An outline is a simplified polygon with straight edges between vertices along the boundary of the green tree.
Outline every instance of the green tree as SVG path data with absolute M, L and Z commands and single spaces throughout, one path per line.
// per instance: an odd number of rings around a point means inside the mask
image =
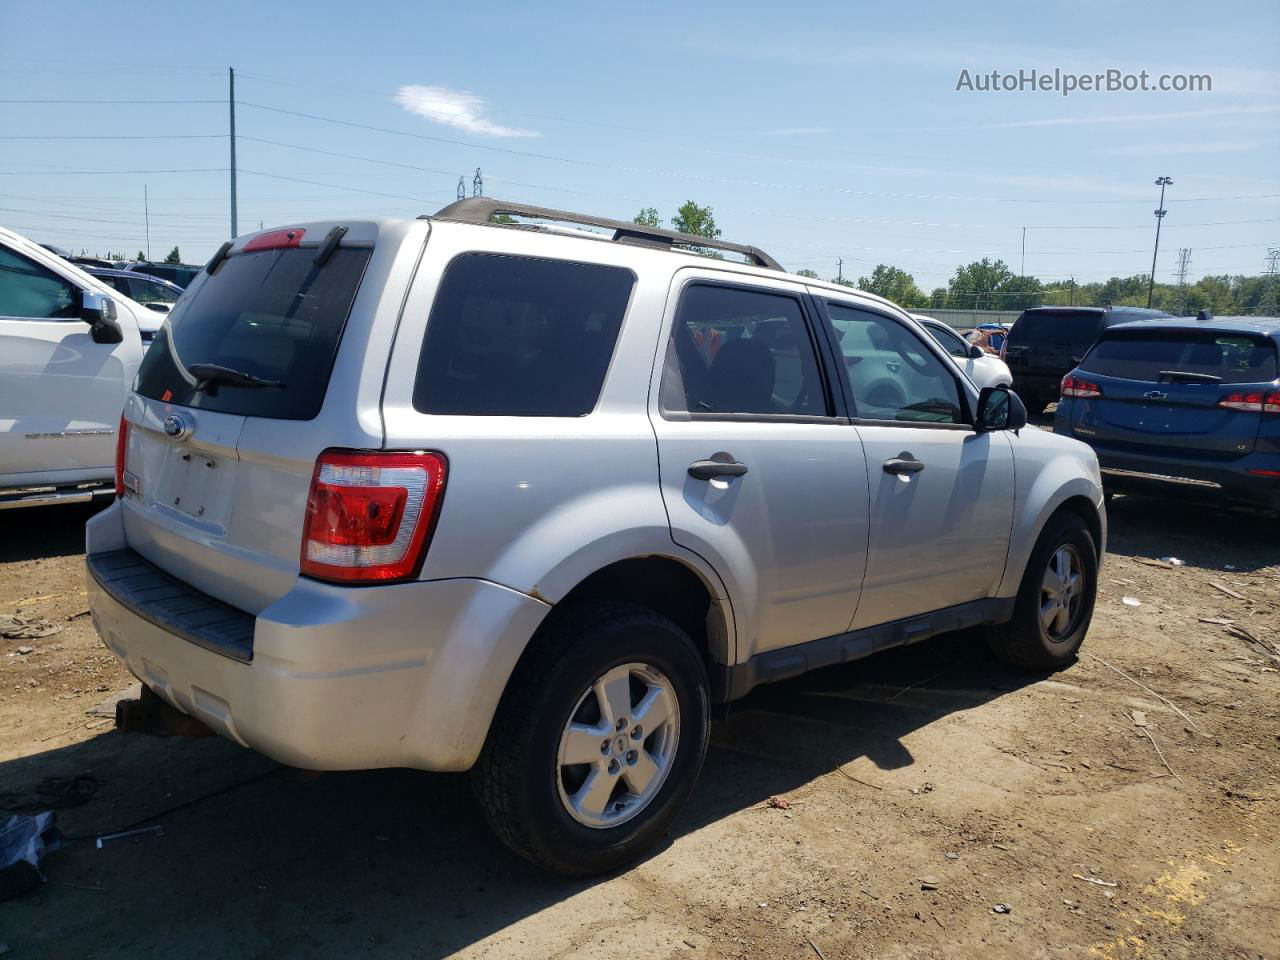
M 661 218 L 656 208 L 650 207 L 644 207 L 634 219 L 633 222 L 640 225 L 656 228 L 661 227 L 662 223 Z
M 860 277 L 856 283 L 859 288 L 885 298 L 904 307 L 921 307 L 927 302 L 927 298 L 914 282 L 913 276 L 902 269 L 884 264 L 879 264 L 874 269 L 870 277 Z
M 856 286 L 854 282 L 847 278 L 838 277 L 836 278 L 830 278 L 829 282 L 831 282 L 846 287 L 853 288 Z
M 948 294 L 947 289 L 943 287 L 938 287 L 933 290 L 929 296 L 929 307 L 933 309 L 942 309 L 946 307 Z
M 948 307 L 960 309 L 999 309 L 1001 298 L 995 294 L 1015 276 L 1002 259 L 992 262 L 988 257 L 958 268 L 949 284 L 948 297 Z
M 179 247 L 175 246 L 164 259 L 164 263 L 170 263 L 177 264 L 182 262 Z
M 721 236 L 721 230 L 717 227 L 711 206 L 702 207 L 691 200 L 683 204 L 672 219 L 673 228 L 680 232 L 715 240 Z
M 1019 310 L 1041 305 L 1043 301 L 1043 284 L 1038 278 L 1027 276 L 1012 276 L 999 286 L 998 293 L 999 308 L 1009 310 L 1017 309 Z
M 801 270 L 795 271 L 795 275 L 797 276 L 815 279 L 819 279 L 819 275 L 815 271 L 808 269 L 803 269 Z
M 147 259 L 143 251 L 139 250 L 137 255 L 135 259 L 138 261 L 143 261 Z

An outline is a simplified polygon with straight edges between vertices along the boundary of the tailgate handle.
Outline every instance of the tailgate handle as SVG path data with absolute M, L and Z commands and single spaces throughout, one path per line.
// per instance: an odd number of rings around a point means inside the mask
M 897 457 L 886 460 L 883 465 L 884 472 L 896 475 L 902 475 L 918 473 L 924 469 L 925 464 L 915 458 L 909 452 L 903 452 Z
M 743 476 L 748 472 L 748 467 L 743 463 L 731 459 L 726 461 L 711 459 L 694 461 L 688 468 L 688 475 L 699 480 L 706 480 L 732 478 Z

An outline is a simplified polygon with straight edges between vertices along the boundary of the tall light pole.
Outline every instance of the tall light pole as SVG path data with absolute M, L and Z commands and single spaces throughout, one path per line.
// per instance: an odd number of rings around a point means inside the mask
M 231 238 L 238 236 L 236 138 L 235 115 L 235 88 L 234 69 L 229 67 L 229 118 L 230 162 L 230 226 Z
M 1152 266 L 1149 284 L 1147 307 L 1150 308 L 1152 304 L 1155 272 L 1161 225 L 1163 218 L 1167 212 L 1164 208 L 1164 196 L 1166 187 L 1173 184 L 1172 178 L 1165 176 L 1160 176 L 1153 182 L 1160 187 L 1160 198 L 1158 208 L 1154 212 L 1157 221 Z

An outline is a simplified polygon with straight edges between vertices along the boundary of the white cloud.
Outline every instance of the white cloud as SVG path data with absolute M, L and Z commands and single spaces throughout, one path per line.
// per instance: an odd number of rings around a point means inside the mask
M 989 129 L 1124 123 L 1218 116 L 1280 112 L 1280 105 L 1216 108 L 1158 113 L 1144 113 L 1067 117 L 981 124 L 980 127 Z
M 539 136 L 538 132 L 502 126 L 485 117 L 487 103 L 483 98 L 469 92 L 453 90 L 442 86 L 405 85 L 398 89 L 393 99 L 409 112 L 418 114 L 434 122 L 459 129 L 475 135 L 498 137 L 532 137 Z
M 1154 143 L 1146 143 L 1098 149 L 1098 153 L 1114 156 L 1147 157 L 1156 158 L 1168 155 L 1198 155 L 1245 152 L 1262 148 L 1267 145 L 1259 141 L 1237 141 L 1203 142 L 1192 142 L 1170 144 L 1166 142 Z

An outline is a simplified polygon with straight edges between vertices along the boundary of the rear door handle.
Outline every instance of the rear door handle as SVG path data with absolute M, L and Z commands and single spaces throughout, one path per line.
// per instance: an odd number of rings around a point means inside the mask
M 748 471 L 748 467 L 743 463 L 735 461 L 724 461 L 708 459 L 696 461 L 688 467 L 688 475 L 698 480 L 709 480 L 723 478 L 733 478 L 745 475 Z
M 911 454 L 904 452 L 897 457 L 886 460 L 883 465 L 884 471 L 891 474 L 898 475 L 913 474 L 921 471 L 926 467 L 924 463 L 914 458 Z

